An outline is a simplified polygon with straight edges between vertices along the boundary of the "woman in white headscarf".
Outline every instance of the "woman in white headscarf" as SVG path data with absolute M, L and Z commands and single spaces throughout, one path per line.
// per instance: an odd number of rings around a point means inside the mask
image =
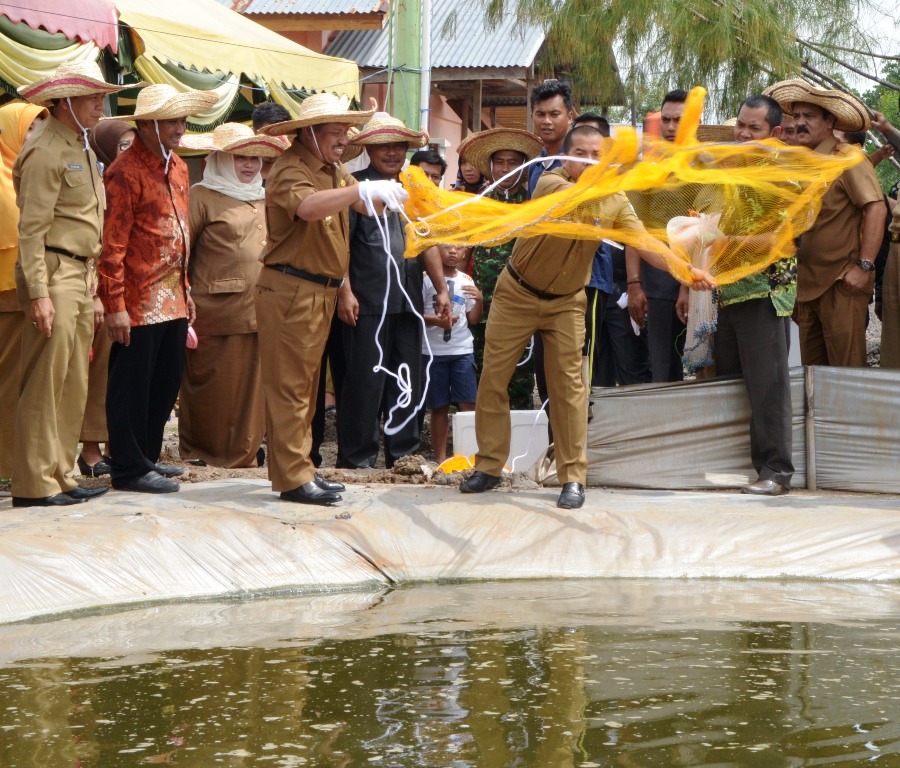
M 260 375 L 253 291 L 261 265 L 259 258 L 267 240 L 263 183 L 261 175 L 262 158 L 279 155 L 287 145 L 277 137 L 255 136 L 249 127 L 228 122 L 209 134 L 183 137 L 182 147 L 209 151 L 202 181 L 191 188 L 189 226 L 192 247 L 188 270 L 197 314 L 193 328 L 197 336 L 196 348 L 188 348 L 180 398 L 179 422 L 180 454 L 183 461 L 230 468 L 262 465 L 261 444 L 265 427 L 264 404 Z

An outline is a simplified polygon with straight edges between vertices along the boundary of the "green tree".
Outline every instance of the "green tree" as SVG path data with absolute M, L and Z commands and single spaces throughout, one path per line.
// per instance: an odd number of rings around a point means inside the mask
M 538 23 L 548 30 L 543 56 L 539 62 L 543 74 L 570 74 L 578 94 L 597 104 L 596 92 L 605 94 L 605 104 L 623 104 L 637 113 L 651 95 L 677 87 L 688 89 L 699 84 L 708 88 L 709 117 L 733 115 L 741 99 L 775 81 L 801 73 L 804 59 L 832 75 L 843 68 L 813 50 L 800 47 L 797 38 L 815 41 L 817 45 L 864 49 L 867 40 L 857 25 L 857 17 L 876 13 L 868 0 L 693 0 L 482 0 L 488 24 L 512 12 L 520 23 Z
M 863 94 L 862 99 L 872 109 L 883 113 L 894 126 L 900 126 L 900 93 L 886 86 L 879 84 Z M 882 161 L 875 169 L 883 189 L 887 191 L 893 184 L 900 180 L 900 171 L 895 164 L 889 161 Z M 891 61 L 884 68 L 881 78 L 900 88 L 900 61 Z M 875 147 L 871 142 L 867 147 L 867 151 L 872 151 Z

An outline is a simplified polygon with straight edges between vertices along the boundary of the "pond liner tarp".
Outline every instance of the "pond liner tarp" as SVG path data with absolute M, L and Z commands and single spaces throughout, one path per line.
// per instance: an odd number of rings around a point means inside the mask
M 749 420 L 751 411 L 742 379 L 714 379 L 705 381 L 644 385 L 611 389 L 594 389 L 591 393 L 593 417 L 588 427 L 589 485 L 670 489 L 734 487 L 757 478 L 750 461 Z M 900 371 L 871 368 L 816 367 L 791 369 L 793 460 L 795 471 L 792 487 L 860 492 L 900 493 Z
M 290 591 L 297 593 L 396 587 L 418 582 L 594 578 L 715 579 L 806 579 L 896 581 L 900 575 L 900 502 L 897 497 L 796 494 L 771 499 L 728 492 L 679 493 L 590 489 L 582 510 L 560 510 L 554 505 L 558 489 L 502 490 L 466 497 L 453 487 L 403 486 L 350 486 L 340 507 L 323 508 L 281 503 L 264 480 L 230 480 L 182 486 L 181 492 L 161 497 L 115 492 L 76 507 L 13 509 L 9 500 L 0 503 L 0 624 L 110 606 Z

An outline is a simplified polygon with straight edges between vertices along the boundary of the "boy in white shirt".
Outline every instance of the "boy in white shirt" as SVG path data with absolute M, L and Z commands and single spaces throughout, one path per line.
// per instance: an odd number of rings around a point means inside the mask
M 474 411 L 477 391 L 476 372 L 473 349 L 473 339 L 469 326 L 480 321 L 483 310 L 483 297 L 470 276 L 456 268 L 466 254 L 465 248 L 452 245 L 438 245 L 444 269 L 444 275 L 452 303 L 452 317 L 443 319 L 432 312 L 436 293 L 429 277 L 425 276 L 423 286 L 427 343 L 434 357 L 430 370 L 430 379 L 426 396 L 426 405 L 431 411 L 431 437 L 436 460 L 440 465 L 446 458 L 450 403 L 456 403 L 460 411 Z M 428 361 L 428 347 L 423 339 L 423 371 Z

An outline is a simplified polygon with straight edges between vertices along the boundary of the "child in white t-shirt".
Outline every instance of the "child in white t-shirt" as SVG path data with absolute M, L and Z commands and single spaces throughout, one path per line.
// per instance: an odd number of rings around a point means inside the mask
M 430 279 L 425 275 L 423 289 L 427 341 L 434 357 L 430 370 L 430 379 L 426 397 L 426 405 L 431 411 L 431 436 L 436 461 L 441 464 L 446 458 L 449 423 L 449 405 L 454 402 L 461 411 L 474 411 L 477 389 L 476 371 L 473 350 L 473 340 L 469 325 L 480 322 L 483 310 L 483 297 L 470 276 L 458 270 L 457 266 L 465 256 L 465 248 L 453 245 L 438 245 L 444 269 L 444 275 L 452 302 L 452 317 L 444 319 L 434 314 L 435 291 Z M 428 350 L 423 339 L 423 372 L 428 361 Z

